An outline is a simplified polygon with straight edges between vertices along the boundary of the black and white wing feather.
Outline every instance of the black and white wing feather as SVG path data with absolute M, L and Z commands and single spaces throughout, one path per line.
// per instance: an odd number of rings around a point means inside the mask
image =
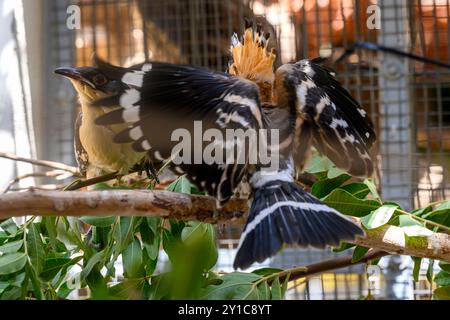
M 97 119 L 97 124 L 106 125 L 121 123 L 129 123 L 130 127 L 114 137 L 117 143 L 133 143 L 133 147 L 137 152 L 147 151 L 154 162 L 173 158 L 174 147 L 180 144 L 184 134 L 188 133 L 193 140 L 189 141 L 193 150 L 192 154 L 179 154 L 171 169 L 180 174 L 187 174 L 188 178 L 202 190 L 216 197 L 221 204 L 225 203 L 232 195 L 248 168 L 247 162 L 231 163 L 224 158 L 222 163 L 211 163 L 205 165 L 201 150 L 212 141 L 205 141 L 203 146 L 199 145 L 203 132 L 209 129 L 220 130 L 225 138 L 227 129 L 256 129 L 263 128 L 265 124 L 260 105 L 258 87 L 252 82 L 226 74 L 195 67 L 155 62 L 150 62 L 139 66 L 127 69 L 109 65 L 105 63 L 100 64 L 101 70 L 110 78 L 116 79 L 126 85 L 126 89 L 113 96 L 95 102 L 99 106 L 120 106 L 122 107 Z M 222 141 L 216 141 L 224 148 L 231 147 Z
M 297 114 L 294 153 L 294 159 L 297 167 L 302 168 L 305 162 L 306 152 L 312 144 L 338 166 L 355 176 L 370 176 L 373 171 L 373 165 L 369 151 L 376 139 L 372 122 L 365 111 L 346 89 L 342 87 L 330 69 L 322 65 L 320 59 L 314 60 L 302 60 L 296 63 L 283 65 L 276 71 L 276 86 L 277 94 L 280 104 L 286 104 Z

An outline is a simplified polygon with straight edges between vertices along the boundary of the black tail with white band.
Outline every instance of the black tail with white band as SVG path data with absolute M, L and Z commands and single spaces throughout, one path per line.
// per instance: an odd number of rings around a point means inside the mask
M 234 268 L 246 269 L 254 262 L 261 262 L 274 255 L 282 248 L 283 244 L 296 245 L 303 247 L 309 247 L 323 248 L 328 245 L 333 246 L 338 246 L 340 242 L 354 240 L 357 235 L 364 236 L 364 231 L 348 218 L 335 210 L 325 205 L 304 190 L 294 182 L 290 181 L 275 180 L 268 182 L 264 185 L 254 189 L 254 195 L 247 223 L 242 234 L 234 263 Z

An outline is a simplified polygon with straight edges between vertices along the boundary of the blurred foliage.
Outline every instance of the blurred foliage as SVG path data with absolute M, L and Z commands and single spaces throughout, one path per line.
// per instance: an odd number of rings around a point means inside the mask
M 70 293 L 81 288 L 87 288 L 91 299 L 283 299 L 286 291 L 291 270 L 266 268 L 248 272 L 218 273 L 213 270 L 219 257 L 214 226 L 198 222 L 169 221 L 160 218 L 140 217 L 83 217 L 79 219 L 62 217 L 30 217 L 20 226 L 11 219 L 0 223 L 0 299 L 67 299 Z M 402 210 L 398 204 L 381 201 L 374 183 L 370 180 L 357 181 L 341 170 L 335 168 L 329 160 L 314 155 L 308 170 L 318 179 L 312 187 L 312 193 L 328 205 L 347 215 L 361 217 L 365 229 L 376 229 L 388 224 L 399 226 L 405 231 L 405 241 L 419 241 L 437 231 L 450 230 L 450 201 L 441 202 L 409 213 Z M 433 261 L 427 271 L 427 279 L 438 287 L 434 293 L 434 299 L 450 299 L 450 263 L 439 262 L 440 272 L 433 275 Z M 185 177 L 181 177 L 168 187 L 169 191 L 193 194 L 201 194 Z M 335 252 L 353 250 L 353 261 L 359 261 L 370 249 L 343 243 Z M 169 261 L 159 268 L 156 273 L 161 251 L 166 253 Z M 422 259 L 414 258 L 414 277 L 417 278 Z M 95 189 L 106 190 L 113 189 L 105 184 L 98 184 Z M 122 264 L 123 274 L 116 271 L 119 260 Z M 85 225 L 90 228 L 86 234 Z

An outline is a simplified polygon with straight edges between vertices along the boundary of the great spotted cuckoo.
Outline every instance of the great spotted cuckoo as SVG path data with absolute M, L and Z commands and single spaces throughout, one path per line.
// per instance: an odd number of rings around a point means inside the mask
M 127 124 L 122 124 L 107 126 L 99 126 L 95 124 L 95 119 L 111 110 L 111 108 L 92 108 L 91 104 L 98 99 L 116 94 L 122 91 L 125 87 L 120 81 L 108 78 L 96 67 L 81 67 L 79 68 L 58 68 L 54 72 L 70 79 L 78 95 L 81 107 L 76 119 L 74 131 L 74 143 L 75 155 L 78 165 L 81 174 L 88 179 L 97 177 L 106 174 L 116 172 L 120 174 L 126 174 L 134 167 L 138 164 L 145 162 L 145 153 L 136 152 L 130 144 L 115 144 L 112 142 L 115 135 L 127 128 Z
M 251 162 L 248 153 L 242 162 L 237 160 L 240 151 L 250 151 L 250 145 L 237 139 L 215 141 L 225 151 L 236 147 L 237 152 L 225 162 L 172 162 L 171 169 L 178 174 L 183 174 L 202 191 L 216 198 L 219 206 L 224 205 L 233 195 L 241 183 L 249 183 L 252 189 L 248 219 L 240 240 L 234 264 L 234 268 L 247 268 L 254 262 L 260 262 L 273 255 L 285 244 L 323 248 L 328 245 L 336 246 L 343 240 L 352 240 L 358 235 L 364 235 L 363 230 L 344 215 L 325 205 L 308 193 L 294 181 L 294 170 L 303 170 L 312 146 L 355 177 L 370 176 L 374 168 L 368 151 L 376 139 L 373 126 L 367 114 L 336 79 L 332 70 L 323 65 L 321 59 L 307 60 L 282 65 L 274 72 L 275 51 L 268 51 L 268 36 L 248 23 L 242 41 L 235 34 L 232 38 L 232 59 L 227 74 L 193 66 L 154 62 L 148 62 L 129 68 L 114 66 L 99 60 L 95 72 L 102 75 L 115 86 L 114 92 L 92 102 L 93 115 L 101 115 L 94 121 L 101 127 L 121 126 L 118 134 L 112 133 L 114 142 L 131 146 L 136 154 L 146 153 L 154 161 L 173 160 L 173 151 L 179 141 L 173 139 L 173 133 L 182 128 L 191 133 L 196 130 L 195 123 L 201 122 L 203 130 L 213 129 L 223 133 L 230 129 L 278 132 L 277 142 L 267 139 L 267 146 L 271 153 L 278 152 L 277 166 L 259 161 Z M 205 147 L 206 141 L 195 142 L 197 147 Z M 111 107 L 111 113 L 104 112 Z

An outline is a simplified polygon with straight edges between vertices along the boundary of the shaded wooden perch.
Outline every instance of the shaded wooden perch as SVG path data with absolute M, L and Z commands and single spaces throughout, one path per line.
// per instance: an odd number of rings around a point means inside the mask
M 232 200 L 223 208 L 218 210 L 214 199 L 209 197 L 176 193 L 165 191 L 129 190 L 79 192 L 49 191 L 31 190 L 26 192 L 5 194 L 0 196 L 0 219 L 29 215 L 46 216 L 50 215 L 69 216 L 154 216 L 182 220 L 196 220 L 211 223 L 225 223 L 237 225 L 241 225 L 245 222 L 246 214 L 248 210 L 247 201 L 243 200 Z M 413 241 L 405 241 L 404 230 L 395 226 L 386 225 L 379 228 L 367 231 L 366 237 L 358 237 L 353 243 L 359 245 L 397 254 L 441 260 L 450 262 L 450 235 L 441 233 L 435 233 L 427 238 L 418 238 Z M 360 223 L 359 219 L 355 218 L 355 222 Z

